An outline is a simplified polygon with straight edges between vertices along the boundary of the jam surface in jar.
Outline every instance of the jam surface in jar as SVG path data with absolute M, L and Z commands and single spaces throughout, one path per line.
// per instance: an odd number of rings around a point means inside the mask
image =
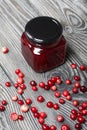
M 66 41 L 62 34 L 63 30 L 61 24 L 55 19 L 50 17 L 44 16 L 40 17 L 38 17 L 34 18 L 27 23 L 25 27 L 25 32 L 23 32 L 21 39 L 22 44 L 21 45 L 22 49 L 22 53 L 27 62 L 32 68 L 34 70 L 37 72 L 44 72 L 52 69 L 62 64 L 63 64 L 64 60 L 65 60 L 66 46 Z

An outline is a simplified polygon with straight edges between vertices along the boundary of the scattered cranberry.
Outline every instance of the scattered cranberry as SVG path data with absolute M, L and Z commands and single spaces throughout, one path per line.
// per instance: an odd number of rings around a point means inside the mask
M 2 49 L 2 53 L 6 54 L 7 52 L 8 54 L 9 49 L 7 47 L 3 47 Z
M 28 112 L 29 108 L 29 106 L 24 104 L 21 106 L 21 111 L 24 112 Z
M 55 86 L 51 86 L 51 90 L 54 91 L 58 90 L 56 89 L 58 88 L 54 85 Z
M 42 130 L 49 130 L 49 126 L 46 124 L 42 124 Z
M 58 115 L 56 119 L 57 119 L 58 122 L 63 122 L 64 121 L 64 117 L 62 115 Z
M 57 78 L 55 77 L 51 77 L 51 81 L 54 83 L 56 83 Z
M 24 83 L 24 79 L 19 77 L 17 80 L 17 81 L 19 84 L 23 84 Z
M 14 86 L 16 89 L 20 86 L 19 85 L 18 83 L 15 83 Z
M 24 90 L 20 88 L 18 88 L 17 93 L 21 95 L 24 93 Z
M 85 66 L 83 65 L 82 64 L 79 68 L 81 69 L 79 70 L 85 70 Z
M 24 103 L 24 101 L 22 100 L 18 100 L 18 102 L 16 102 L 20 105 L 23 105 Z
M 82 111 L 84 109 L 82 105 L 81 104 L 78 108 L 79 111 Z
M 57 79 L 56 82 L 59 86 L 62 82 L 62 80 L 61 79 Z
M 60 130 L 70 130 L 69 126 L 66 124 L 64 124 L 62 125 Z
M 50 102 L 46 102 L 48 103 L 46 104 L 48 108 L 52 108 L 53 106 L 53 102 L 49 101 Z
M 45 101 L 43 100 L 45 100 L 43 96 L 41 96 L 41 95 L 37 97 L 37 101 L 41 103 Z
M 24 73 L 20 72 L 18 73 L 18 77 L 23 78 L 24 77 Z
M 87 88 L 84 86 L 80 86 L 80 91 L 84 93 L 87 92 Z
M 45 83 L 44 82 L 40 82 L 39 85 L 40 88 L 44 88 L 45 87 Z
M 44 119 L 41 117 L 39 117 L 38 121 L 41 125 L 42 124 L 44 123 Z
M 78 93 L 78 88 L 74 87 L 72 90 L 73 93 L 76 94 Z
M 85 117 L 87 114 L 87 110 L 82 110 L 81 112 Z
M 2 105 L 7 105 L 7 101 L 6 100 L 2 100 L 1 104 L 2 102 Z
M 19 74 L 21 72 L 20 69 L 16 69 L 15 72 L 17 74 Z
M 39 118 L 39 116 L 40 116 L 38 112 L 34 113 L 33 114 L 35 118 Z
M 37 85 L 36 81 L 32 80 L 31 82 L 30 80 L 30 85 L 32 86 L 36 86 Z
M 9 81 L 5 83 L 5 86 L 10 87 L 11 85 L 11 83 Z
M 18 120 L 18 114 L 15 112 L 13 112 L 10 116 L 10 118 L 14 121 Z
M 53 83 L 52 80 L 48 80 L 47 83 L 47 85 L 51 87 L 52 86 L 54 85 L 54 81 Z
M 36 113 L 37 112 L 37 108 L 33 106 L 32 108 L 31 106 L 31 109 L 32 113 Z
M 46 85 L 45 85 L 44 89 L 46 90 L 50 90 L 50 86 Z
M 59 98 L 61 95 L 62 94 L 58 91 L 59 92 L 55 92 L 54 95 L 55 97 Z
M 75 82 L 74 87 L 79 88 L 80 88 L 80 82 Z
M 74 105 L 72 106 L 78 106 L 79 105 L 79 101 L 77 100 L 73 100 L 72 104 Z
M 35 91 L 39 90 L 38 89 L 36 86 L 32 86 L 32 90 Z
M 0 110 L 2 113 L 5 109 L 5 106 L 4 105 L 0 105 Z
M 83 116 L 79 116 L 78 115 L 77 120 L 79 123 L 84 123 L 85 122 L 85 118 Z
M 69 101 L 73 99 L 72 98 L 71 95 L 69 95 L 65 98 Z
M 69 91 L 67 90 L 65 90 L 62 92 L 63 96 L 68 97 L 66 96 L 70 95 Z
M 47 117 L 47 114 L 45 112 L 41 112 L 39 113 L 40 117 L 45 118 Z
M 26 89 L 26 85 L 25 84 L 21 84 L 20 87 L 23 91 L 24 90 Z
M 76 111 L 78 110 L 72 109 L 71 112 L 72 114 L 77 115 L 78 112 Z
M 18 96 L 16 95 L 15 94 L 12 98 L 12 101 L 17 101 L 18 100 Z
M 74 76 L 74 80 L 79 81 L 80 79 L 80 77 L 78 76 Z
M 28 97 L 25 101 L 27 105 L 28 105 L 32 104 L 32 100 L 29 98 Z
M 57 129 L 55 125 L 51 125 L 50 128 L 50 130 L 56 130 Z
M 60 98 L 59 101 L 60 104 L 64 104 L 65 102 L 66 101 L 62 98 Z
M 77 67 L 78 66 L 74 63 L 73 63 L 70 65 L 72 69 L 76 69 Z
M 72 84 L 71 80 L 67 79 L 66 82 L 67 86 L 68 85 Z
M 73 120 L 76 120 L 77 119 L 77 115 L 73 114 L 70 114 L 70 118 Z
M 22 115 L 18 115 L 18 119 L 21 121 L 25 119 L 24 118 Z
M 60 109 L 59 108 L 59 106 L 56 102 L 54 105 L 53 103 L 53 108 L 56 110 Z
M 75 129 L 78 130 L 80 130 L 82 127 L 80 123 L 76 123 L 75 125 Z
M 83 102 L 81 103 L 83 104 L 81 104 L 84 109 L 86 109 L 87 107 L 87 102 L 85 101 Z

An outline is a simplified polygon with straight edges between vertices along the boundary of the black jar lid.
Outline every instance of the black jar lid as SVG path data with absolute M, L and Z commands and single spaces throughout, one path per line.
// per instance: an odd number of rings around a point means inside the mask
M 25 29 L 25 33 L 28 39 L 32 42 L 36 44 L 44 45 L 53 43 L 55 41 L 61 37 L 63 29 L 62 28 L 61 24 L 55 19 L 50 17 L 44 16 L 40 17 L 36 17 L 29 21 L 26 25 Z

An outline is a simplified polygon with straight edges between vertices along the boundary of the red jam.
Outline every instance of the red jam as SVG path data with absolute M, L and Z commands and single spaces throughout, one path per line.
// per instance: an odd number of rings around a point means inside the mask
M 22 43 L 22 53 L 27 62 L 32 68 L 33 69 L 37 72 L 44 72 L 52 69 L 62 64 L 64 64 L 63 63 L 65 59 L 66 45 L 66 41 L 62 34 L 63 29 L 62 28 L 61 24 L 55 19 L 50 17 L 46 17 L 45 16 L 41 17 L 37 17 L 31 20 L 26 24 L 25 31 L 22 35 L 21 39 Z

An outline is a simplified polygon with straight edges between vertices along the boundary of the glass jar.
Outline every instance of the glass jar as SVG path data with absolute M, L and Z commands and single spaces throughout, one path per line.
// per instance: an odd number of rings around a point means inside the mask
M 52 69 L 64 63 L 66 50 L 66 41 L 63 35 L 62 36 L 63 29 L 60 23 L 55 19 L 50 17 L 44 16 L 40 17 L 36 17 L 32 19 L 26 24 L 25 28 L 25 32 L 23 32 L 21 39 L 22 44 L 21 45 L 22 49 L 22 53 L 27 62 L 32 68 L 34 70 L 37 72 L 44 72 Z

